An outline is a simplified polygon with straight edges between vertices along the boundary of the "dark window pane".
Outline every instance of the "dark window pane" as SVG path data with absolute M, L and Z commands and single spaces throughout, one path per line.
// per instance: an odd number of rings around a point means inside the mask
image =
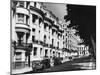
M 32 40 L 34 43 L 35 40 L 35 36 L 32 36 Z
M 37 47 L 34 47 L 33 55 L 36 56 L 37 54 Z
M 20 7 L 24 7 L 24 2 L 22 1 L 20 1 L 19 4 Z

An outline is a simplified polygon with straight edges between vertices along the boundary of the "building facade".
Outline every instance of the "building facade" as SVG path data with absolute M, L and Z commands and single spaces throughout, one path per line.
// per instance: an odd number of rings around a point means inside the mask
M 19 64 L 19 67 L 25 67 L 26 65 L 31 66 L 32 61 L 37 60 L 42 60 L 46 57 L 51 58 L 55 56 L 56 57 L 64 57 L 62 49 L 63 49 L 63 30 L 56 16 L 50 11 L 44 8 L 43 4 L 38 2 L 33 2 L 17 1 L 13 1 L 12 4 L 12 36 L 12 64 L 15 66 L 12 68 L 17 68 Z
M 83 39 L 81 39 L 79 35 L 75 33 L 78 32 L 74 27 L 67 27 L 71 24 L 71 20 L 69 20 L 66 22 L 61 23 L 63 24 L 64 34 L 64 39 L 65 45 L 64 43 L 65 47 L 64 45 L 65 51 L 65 56 L 68 60 L 69 57 L 75 58 L 73 57 L 79 57 L 88 56 L 89 55 L 89 51 L 87 50 L 89 50 L 89 46 L 84 45 L 86 44 L 80 44 L 83 43 Z

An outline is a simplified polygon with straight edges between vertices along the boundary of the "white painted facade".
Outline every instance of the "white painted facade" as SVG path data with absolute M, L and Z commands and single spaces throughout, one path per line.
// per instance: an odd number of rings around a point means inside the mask
M 19 1 L 15 1 L 13 2 L 12 3 L 12 34 L 12 44 L 16 44 L 12 46 L 13 50 L 14 48 L 13 55 L 12 59 L 13 57 L 12 63 L 21 62 L 21 63 L 23 62 L 29 64 L 29 62 L 31 67 L 31 62 L 35 60 L 43 60 L 44 58 L 45 57 L 52 58 L 53 56 L 58 57 L 64 57 L 63 54 L 63 50 L 62 52 L 63 46 L 63 40 L 62 36 L 63 34 L 62 29 L 59 25 L 56 17 L 48 10 L 44 9 L 42 4 L 37 2 L 31 2 Z M 28 46 L 30 46 L 30 44 L 32 44 L 32 48 Z M 58 34 L 59 32 L 59 36 Z M 29 51 L 29 55 L 28 53 Z

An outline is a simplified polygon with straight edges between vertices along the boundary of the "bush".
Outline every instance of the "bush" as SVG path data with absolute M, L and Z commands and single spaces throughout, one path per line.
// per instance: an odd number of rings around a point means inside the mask
M 49 59 L 45 59 L 43 61 L 42 60 L 43 68 L 49 68 L 50 66 L 50 60 Z

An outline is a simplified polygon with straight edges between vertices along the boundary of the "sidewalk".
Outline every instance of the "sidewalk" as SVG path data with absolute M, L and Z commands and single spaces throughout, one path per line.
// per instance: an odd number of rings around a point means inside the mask
M 25 68 L 12 70 L 12 74 L 18 74 L 30 71 L 32 71 L 32 67 L 25 67 Z
M 91 69 L 89 70 L 97 68 L 96 67 L 96 66 L 94 62 L 86 62 L 84 63 L 75 63 L 72 65 L 80 65 L 81 67 L 79 68 L 84 69 Z

